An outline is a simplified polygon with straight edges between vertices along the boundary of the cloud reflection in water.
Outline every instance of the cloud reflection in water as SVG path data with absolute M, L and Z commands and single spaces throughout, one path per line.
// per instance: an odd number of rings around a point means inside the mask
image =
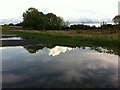
M 68 47 L 58 46 L 53 47 L 55 48 L 49 49 L 49 55 L 55 56 L 61 54 L 59 53 L 64 53 L 68 50 L 72 50 L 72 48 Z
M 27 52 L 24 48 L 18 47 L 14 47 L 3 49 L 3 87 L 29 87 L 77 87 L 90 88 L 109 87 L 117 87 L 118 85 L 118 56 L 113 54 L 101 53 L 98 52 L 89 48 L 88 47 L 84 49 L 80 48 L 76 48 L 64 47 L 57 46 L 54 48 L 50 49 L 46 47 L 42 49 L 41 49 L 36 53 L 31 54 Z

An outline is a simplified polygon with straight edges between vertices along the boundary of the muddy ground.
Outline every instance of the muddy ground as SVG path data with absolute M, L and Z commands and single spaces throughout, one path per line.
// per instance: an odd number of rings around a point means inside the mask
M 40 41 L 33 39 L 24 39 L 22 40 L 0 40 L 0 44 L 2 44 L 0 46 L 19 46 L 30 45 L 37 44 L 41 44 Z M 12 37 L 16 36 L 17 35 L 7 34 L 2 34 L 2 37 L 0 38 L 5 37 L 3 38 L 7 37 L 5 38 Z

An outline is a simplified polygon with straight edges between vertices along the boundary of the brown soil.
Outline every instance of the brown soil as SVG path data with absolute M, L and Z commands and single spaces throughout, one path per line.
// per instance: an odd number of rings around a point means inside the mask
M 30 45 L 37 44 L 41 44 L 40 41 L 29 39 L 25 39 L 27 40 L 4 40 L 0 41 L 1 43 L 2 41 L 2 46 L 19 46 Z

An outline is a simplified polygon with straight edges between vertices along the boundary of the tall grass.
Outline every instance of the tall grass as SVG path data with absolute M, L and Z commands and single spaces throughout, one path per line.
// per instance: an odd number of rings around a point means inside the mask
M 105 30 L 66 30 L 68 31 L 60 30 L 61 31 L 53 30 L 45 31 L 44 29 L 44 31 L 28 30 L 3 30 L 3 33 L 13 33 L 26 39 L 36 39 L 40 41 L 41 43 L 50 44 L 55 46 L 56 45 L 60 45 L 76 47 L 83 46 L 90 46 L 90 47 L 92 46 L 101 47 L 99 46 L 104 47 L 111 48 L 117 51 L 118 53 L 118 45 L 120 42 L 120 40 L 118 38 L 118 32 L 117 30 L 113 31 L 107 30 L 109 31 Z

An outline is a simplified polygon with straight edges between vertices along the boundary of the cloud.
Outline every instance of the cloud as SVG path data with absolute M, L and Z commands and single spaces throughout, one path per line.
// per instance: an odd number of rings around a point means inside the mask
M 17 23 L 21 22 L 23 20 L 20 18 L 8 18 L 6 19 L 0 19 L 0 25 L 12 23 L 16 24 Z
M 66 20 L 70 20 L 70 21 L 74 19 L 75 20 L 83 18 L 87 21 L 86 18 L 93 20 L 97 20 L 102 21 L 104 19 L 108 18 L 112 19 L 114 16 L 118 14 L 118 6 L 117 8 L 118 2 L 119 0 L 87 0 L 56 0 L 58 1 L 54 0 L 22 0 L 18 1 L 14 0 L 7 1 L 9 0 L 2 0 L 0 4 L 0 11 L 2 11 L 2 13 L 0 15 L 0 20 L 1 20 L 0 24 L 10 23 L 11 22 L 15 23 L 19 21 L 13 20 L 12 19 L 13 18 L 18 19 L 18 17 L 22 17 L 23 12 L 24 12 L 30 7 L 34 7 L 41 11 L 45 13 L 51 13 L 51 12 L 56 14 L 57 15 L 62 17 Z M 6 20 L 7 18 L 11 19 L 12 20 Z
M 118 3 L 118 15 L 120 15 L 120 0 Z

